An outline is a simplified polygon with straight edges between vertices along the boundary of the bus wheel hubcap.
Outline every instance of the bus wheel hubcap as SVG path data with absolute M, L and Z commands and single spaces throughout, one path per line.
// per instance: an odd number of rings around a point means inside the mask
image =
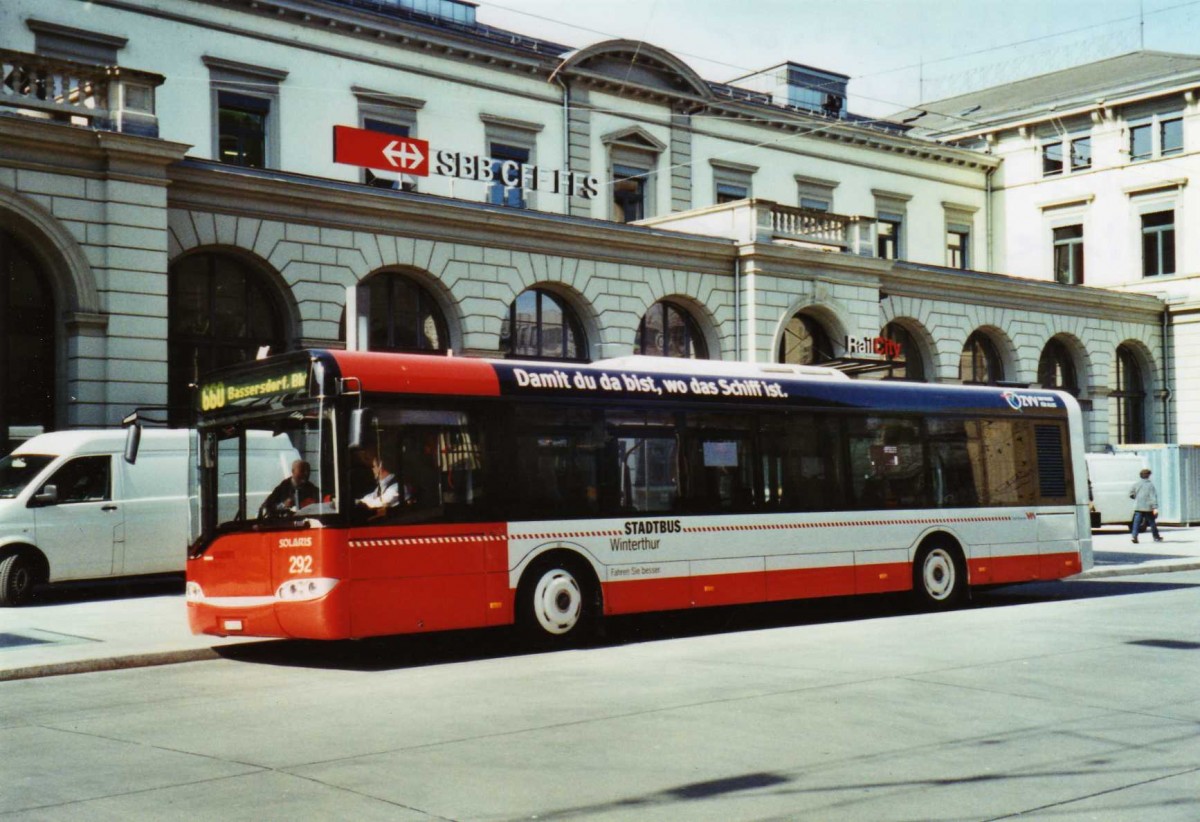
M 950 596 L 955 586 L 956 569 L 953 560 L 944 549 L 935 549 L 928 554 L 923 565 L 923 579 L 926 592 L 935 600 L 943 600 Z
M 569 632 L 578 624 L 582 612 L 583 596 L 578 581 L 568 572 L 561 569 L 554 569 L 543 574 L 536 584 L 533 595 L 533 606 L 535 618 L 540 626 L 549 633 L 559 635 Z

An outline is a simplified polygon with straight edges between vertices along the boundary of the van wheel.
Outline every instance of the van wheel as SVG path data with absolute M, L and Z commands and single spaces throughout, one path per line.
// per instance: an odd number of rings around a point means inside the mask
M 966 567 L 961 554 L 955 545 L 945 542 L 937 542 L 926 545 L 919 550 L 913 565 L 913 591 L 918 604 L 925 609 L 944 610 L 958 606 L 966 595 L 968 584 Z
M 594 633 L 599 612 L 598 596 L 589 574 L 580 567 L 580 563 L 566 556 L 560 555 L 535 562 L 525 573 L 518 590 L 517 602 L 519 627 L 528 638 L 542 645 L 561 647 L 577 644 Z
M 17 553 L 0 560 L 0 607 L 10 607 L 22 605 L 29 601 L 36 578 L 36 571 L 33 561 L 25 554 Z

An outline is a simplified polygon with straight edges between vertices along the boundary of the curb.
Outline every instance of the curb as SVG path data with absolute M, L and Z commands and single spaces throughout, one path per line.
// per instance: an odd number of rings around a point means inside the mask
M 1152 562 L 1136 565 L 1128 565 L 1094 568 L 1066 579 L 1072 580 L 1084 580 L 1128 576 L 1169 573 L 1200 570 L 1200 561 L 1176 562 L 1165 561 L 1160 564 Z
M 5 670 L 0 670 L 0 682 L 12 681 L 64 675 L 167 665 L 189 662 L 211 660 L 221 658 L 215 648 L 199 648 L 194 649 L 98 658 L 30 666 Z

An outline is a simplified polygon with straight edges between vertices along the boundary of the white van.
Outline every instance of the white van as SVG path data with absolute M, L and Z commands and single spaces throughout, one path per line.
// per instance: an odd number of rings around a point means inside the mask
M 189 537 L 189 452 L 194 432 L 183 429 L 144 429 L 134 465 L 123 458 L 127 432 L 117 429 L 64 431 L 37 435 L 0 460 L 0 606 L 18 605 L 27 600 L 36 583 L 184 571 Z M 291 462 L 299 456 L 286 437 L 262 437 L 261 448 L 249 450 L 250 488 L 257 489 L 263 498 L 283 478 L 289 475 Z
M 1139 455 L 1126 453 L 1095 453 L 1085 455 L 1087 465 L 1092 508 L 1092 527 L 1098 527 L 1103 524 L 1118 524 L 1129 525 L 1132 519 L 1134 502 L 1129 496 L 1130 490 L 1140 477 L 1140 471 L 1147 466 Z

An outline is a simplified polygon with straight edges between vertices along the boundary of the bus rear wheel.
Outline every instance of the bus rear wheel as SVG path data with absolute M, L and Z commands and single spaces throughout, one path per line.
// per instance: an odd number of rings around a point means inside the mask
M 953 608 L 960 604 L 966 594 L 968 582 L 965 564 L 957 547 L 944 542 L 925 545 L 918 553 L 913 565 L 913 587 L 915 597 L 919 605 L 927 609 L 938 610 Z
M 567 557 L 553 557 L 537 562 L 526 571 L 518 592 L 519 618 L 520 627 L 528 637 L 542 644 L 554 646 L 568 646 L 582 641 L 593 633 L 598 615 L 597 595 L 591 577 L 581 568 L 580 563 Z

